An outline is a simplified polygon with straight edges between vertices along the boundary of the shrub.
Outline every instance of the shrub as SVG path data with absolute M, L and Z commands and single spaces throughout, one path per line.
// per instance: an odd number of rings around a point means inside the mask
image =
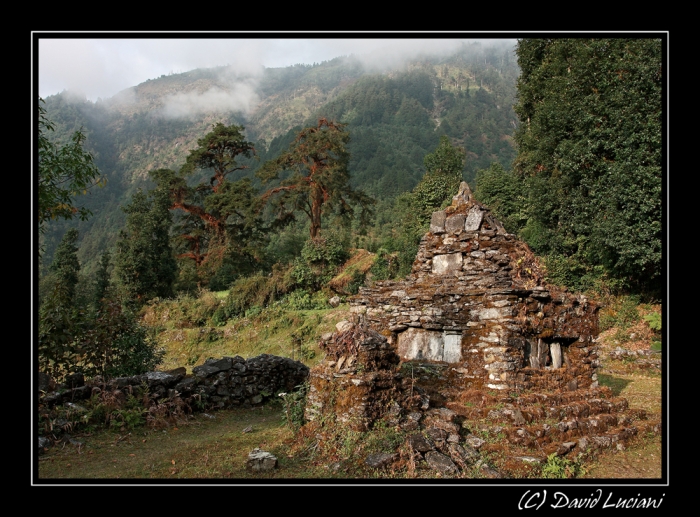
M 607 305 L 601 312 L 599 319 L 599 326 L 601 331 L 607 330 L 613 327 L 619 327 L 622 331 L 640 321 L 640 316 L 637 308 L 639 304 L 639 297 L 635 295 L 629 295 L 627 296 L 609 297 Z
M 542 469 L 542 477 L 546 479 L 560 479 L 575 478 L 585 474 L 585 470 L 582 466 L 579 461 L 566 458 L 559 456 L 555 453 L 551 453 L 548 457 L 546 462 Z
M 306 399 L 309 388 L 308 382 L 295 387 L 294 391 L 287 393 L 280 393 L 279 396 L 283 399 L 284 411 L 282 415 L 283 422 L 295 431 L 299 430 L 305 423 L 304 415 L 304 411 L 306 404 Z
M 384 248 L 377 249 L 375 261 L 370 270 L 371 279 L 377 281 L 395 278 L 398 272 L 399 266 L 398 254 L 391 254 Z
M 241 316 L 255 307 L 259 310 L 280 299 L 291 290 L 294 284 L 288 268 L 275 266 L 270 274 L 257 273 L 251 276 L 239 278 L 232 284 L 224 304 L 215 311 L 212 319 L 216 325 L 221 325 L 228 319 Z
M 337 269 L 348 257 L 348 252 L 340 238 L 330 232 L 327 236 L 307 240 L 302 250 L 300 257 L 295 260 L 291 275 L 298 285 L 303 288 L 317 289 L 332 279 Z
M 299 289 L 294 291 L 285 297 L 282 303 L 283 306 L 292 310 L 321 310 L 329 308 L 327 301 L 330 295 L 323 291 L 317 291 L 312 294 L 304 289 Z
M 125 309 L 116 299 L 108 298 L 102 301 L 94 322 L 77 343 L 77 350 L 81 357 L 76 366 L 88 376 L 101 375 L 105 378 L 136 375 L 151 371 L 161 362 L 165 354 L 164 350 L 158 348 L 156 343 L 146 328 L 140 324 L 135 314 Z

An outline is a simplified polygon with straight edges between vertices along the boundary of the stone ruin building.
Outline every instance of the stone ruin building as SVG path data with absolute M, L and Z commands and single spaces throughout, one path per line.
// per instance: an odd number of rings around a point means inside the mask
M 562 454 L 591 447 L 624 447 L 624 442 L 639 432 L 637 422 L 646 418 L 645 412 L 629 410 L 626 400 L 614 397 L 609 389 L 598 387 L 596 370 L 599 364 L 595 342 L 598 331 L 598 307 L 584 296 L 547 284 L 530 248 L 507 231 L 488 209 L 474 199 L 467 184 L 463 182 L 450 207 L 432 214 L 430 231 L 423 237 L 410 275 L 403 281 L 382 281 L 362 289 L 350 302 L 356 321 L 339 324 L 338 332 L 323 337 L 326 360 L 310 371 L 310 388 L 305 417 L 312 423 L 331 413 L 339 421 L 355 429 L 368 430 L 380 417 L 409 431 L 416 430 L 410 441 L 414 451 L 438 470 L 451 475 L 479 462 L 478 448 L 485 444 L 476 431 L 503 433 L 510 447 L 520 448 L 520 462 L 546 459 L 542 454 Z M 499 475 L 483 463 L 480 470 L 491 478 Z M 391 462 L 394 457 L 388 453 L 374 463 Z M 658 422 L 646 425 L 659 432 Z
M 526 244 L 507 232 L 485 207 L 473 199 L 467 183 L 463 182 L 451 206 L 432 215 L 430 230 L 423 238 L 409 279 L 399 282 L 379 282 L 372 288 L 366 288 L 351 302 L 355 311 L 366 315 L 373 328 L 380 330 L 396 348 L 402 359 L 436 361 L 453 365 L 453 382 L 462 387 L 487 388 L 497 390 L 519 390 L 536 388 L 572 390 L 596 386 L 596 358 L 593 340 L 597 334 L 597 307 L 581 295 L 575 295 L 545 284 L 535 258 Z

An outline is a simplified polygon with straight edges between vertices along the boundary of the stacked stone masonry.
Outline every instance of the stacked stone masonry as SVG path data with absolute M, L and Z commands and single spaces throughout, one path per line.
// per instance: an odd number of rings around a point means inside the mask
M 267 354 L 262 354 L 247 360 L 239 356 L 207 359 L 204 364 L 194 367 L 191 375 L 186 375 L 186 369 L 182 367 L 168 372 L 151 372 L 136 376 L 115 378 L 106 383 L 102 383 L 96 378 L 86 385 L 81 376 L 72 376 L 73 382 L 69 389 L 51 391 L 41 398 L 41 402 L 49 406 L 89 398 L 95 390 L 106 390 L 122 392 L 134 392 L 146 388 L 153 399 L 164 397 L 180 397 L 189 404 L 191 408 L 210 409 L 219 409 L 235 407 L 254 407 L 280 392 L 293 390 L 308 380 L 309 368 L 299 361 Z M 48 385 L 39 389 L 48 389 Z
M 594 342 L 597 332 L 597 306 L 581 295 L 572 294 L 544 282 L 536 259 L 526 244 L 507 232 L 489 210 L 473 199 L 467 183 L 463 183 L 450 208 L 433 213 L 429 232 L 423 238 L 410 275 L 406 280 L 378 282 L 372 287 L 362 289 L 351 302 L 352 311 L 363 315 L 371 326 L 385 335 L 403 360 L 439 362 L 450 365 L 451 380 L 466 388 L 505 390 L 550 389 L 571 389 L 596 387 L 598 359 Z
M 595 341 L 598 331 L 598 307 L 584 297 L 547 284 L 535 257 L 527 245 L 508 233 L 487 209 L 474 200 L 465 182 L 450 207 L 433 215 L 430 230 L 423 238 L 410 275 L 403 281 L 376 282 L 350 300 L 355 322 L 340 322 L 336 333 L 323 336 L 321 345 L 326 353 L 325 360 L 311 370 L 305 416 L 311 428 L 334 422 L 358 431 L 370 430 L 379 419 L 408 433 L 408 442 L 415 457 L 444 475 L 473 475 L 477 469 L 483 477 L 500 477 L 504 474 L 488 465 L 481 452 L 500 451 L 504 441 L 512 449 L 504 469 L 516 471 L 519 464 L 545 462 L 548 455 L 604 447 L 624 448 L 626 442 L 641 432 L 660 432 L 660 423 L 647 420 L 645 411 L 629 409 L 627 400 L 614 396 L 610 388 L 597 386 L 598 355 Z M 367 465 L 382 469 L 396 461 L 398 453 L 384 453 L 365 458 Z

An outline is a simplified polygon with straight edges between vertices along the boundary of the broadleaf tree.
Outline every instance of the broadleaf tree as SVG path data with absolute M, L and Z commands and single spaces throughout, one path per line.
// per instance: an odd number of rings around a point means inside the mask
M 38 98 L 38 187 L 37 206 L 39 231 L 42 235 L 45 231 L 47 222 L 53 219 L 69 219 L 78 218 L 85 221 L 92 213 L 86 207 L 77 205 L 74 197 L 86 193 L 91 187 L 104 185 L 105 180 L 100 174 L 91 154 L 84 149 L 86 134 L 82 129 L 75 131 L 70 138 L 70 142 L 63 145 L 53 142 L 49 136 L 55 129 L 54 123 L 47 117 L 45 109 L 42 105 L 44 99 Z

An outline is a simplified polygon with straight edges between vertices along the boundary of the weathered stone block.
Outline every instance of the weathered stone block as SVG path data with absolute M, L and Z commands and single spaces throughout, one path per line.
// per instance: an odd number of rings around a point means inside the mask
M 432 214 L 430 226 L 430 231 L 434 234 L 441 234 L 445 232 L 446 211 L 437 211 Z
M 397 339 L 399 355 L 405 359 L 415 360 L 443 361 L 453 363 L 461 361 L 461 335 L 419 328 L 411 327 L 405 331 L 400 333 Z
M 248 454 L 248 459 L 246 465 L 246 469 L 254 471 L 267 471 L 272 470 L 277 467 L 278 458 L 270 453 L 256 448 Z
M 464 228 L 465 231 L 478 231 L 481 225 L 483 218 L 483 214 L 482 210 L 478 207 L 474 206 L 469 211 L 466 218 Z
M 446 218 L 444 225 L 445 231 L 449 233 L 457 233 L 464 229 L 465 221 L 466 219 L 464 215 L 460 214 L 456 214 Z
M 463 260 L 463 257 L 461 253 L 451 253 L 453 254 L 437 255 L 432 259 L 432 273 L 438 275 L 443 275 L 452 271 L 457 271 L 461 269 Z

